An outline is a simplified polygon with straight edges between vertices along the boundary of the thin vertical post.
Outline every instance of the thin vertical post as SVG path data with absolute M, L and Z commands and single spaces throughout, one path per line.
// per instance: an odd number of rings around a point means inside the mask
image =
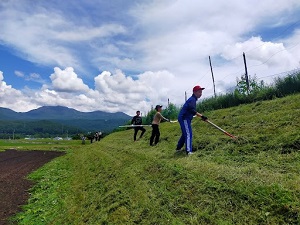
M 169 108 L 170 104 L 169 97 L 168 99 L 168 106 L 167 110 L 168 108 L 167 115 L 168 113 L 168 118 L 170 118 L 170 106 Z
M 247 92 L 249 95 L 249 83 L 248 74 L 246 60 L 245 54 L 243 51 L 243 56 L 245 68 L 245 76 L 247 88 Z
M 211 61 L 211 59 L 209 55 L 209 59 L 210 67 L 212 76 L 214 91 L 214 95 L 216 98 L 215 84 L 213 72 Z

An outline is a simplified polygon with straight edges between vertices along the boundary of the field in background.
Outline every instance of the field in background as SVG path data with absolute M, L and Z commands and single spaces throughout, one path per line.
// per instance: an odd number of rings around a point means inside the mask
M 67 151 L 71 149 L 75 149 L 79 147 L 81 147 L 81 140 L 55 140 L 50 138 L 46 138 L 42 139 L 43 138 L 39 139 L 21 139 L 9 140 L 5 139 L 0 140 L 0 151 L 3 151 L 8 149 L 25 150 L 50 150 L 63 151 Z
M 28 203 L 15 218 L 18 224 L 163 224 L 300 224 L 300 94 L 282 98 L 269 101 L 262 101 L 246 105 L 208 112 L 206 116 L 219 126 L 238 137 L 236 141 L 231 139 L 213 127 L 199 119 L 194 119 L 193 124 L 195 154 L 187 157 L 184 152 L 176 153 L 175 149 L 180 133 L 179 125 L 175 123 L 164 123 L 160 125 L 161 140 L 156 147 L 149 147 L 149 139 L 152 129 L 148 127 L 144 137 L 137 142 L 133 142 L 133 130 L 126 130 L 112 133 L 99 142 L 83 145 L 79 144 L 66 146 L 67 154 L 54 160 L 29 176 L 37 184 L 30 190 L 31 196 Z

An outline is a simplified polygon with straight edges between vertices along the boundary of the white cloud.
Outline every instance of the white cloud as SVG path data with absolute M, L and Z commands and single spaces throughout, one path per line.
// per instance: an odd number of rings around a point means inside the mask
M 27 76 L 24 72 L 20 71 L 14 71 L 14 74 L 18 77 L 22 78 L 27 81 L 32 81 L 43 84 L 46 82 L 40 75 L 41 74 L 36 73 L 32 73 L 28 75 Z
M 35 73 L 31 73 L 28 78 L 28 80 L 33 80 L 34 81 L 41 80 L 41 78 L 39 74 Z
M 25 96 L 21 91 L 14 89 L 11 85 L 7 85 L 4 79 L 3 73 L 4 72 L 0 71 L 0 103 L 1 107 L 8 108 L 18 111 L 28 111 L 28 109 L 36 108 L 37 105 L 33 104 L 30 100 L 31 100 L 30 97 Z
M 287 51 L 287 50 L 283 43 L 263 42 L 261 37 L 253 37 L 243 42 L 236 43 L 234 46 L 226 46 L 222 55 L 225 59 L 230 59 L 234 57 L 242 52 L 246 52 L 247 60 L 253 61 L 251 66 L 255 66 L 265 64 L 270 67 L 276 65 L 288 65 L 287 68 L 292 68 L 296 66 L 295 60 L 291 56 Z M 280 57 L 275 56 L 280 53 Z
M 167 85 L 171 83 L 175 76 L 166 71 L 150 72 L 146 72 L 142 74 L 135 80 L 130 77 L 125 75 L 122 71 L 116 70 L 114 74 L 107 72 L 103 72 L 95 77 L 95 89 L 88 88 L 73 70 L 75 69 L 69 67 L 63 70 L 59 68 L 54 68 L 55 72 L 51 75 L 52 85 L 44 85 L 40 90 L 34 90 L 26 89 L 22 92 L 14 89 L 3 81 L 3 75 L 1 71 L 0 75 L 1 85 L 0 87 L 2 99 L 1 106 L 9 108 L 18 111 L 27 111 L 30 109 L 45 105 L 59 105 L 73 108 L 82 111 L 95 111 L 97 110 L 109 112 L 114 112 L 121 111 L 131 115 L 137 110 L 147 113 L 151 108 L 157 104 L 161 104 L 166 105 L 168 97 L 172 95 L 173 90 Z M 30 101 L 30 104 L 25 104 L 26 101 Z
M 58 10 L 49 10 L 42 5 L 37 4 L 33 5 L 29 2 L 24 1 L 16 4 L 12 1 L 8 1 L 7 3 L 3 3 L 5 6 L 1 12 L 0 19 L 2 23 L 2 32 L 0 32 L 0 38 L 3 42 L 8 43 L 16 49 L 21 56 L 27 60 L 43 65 L 54 65 L 65 67 L 72 65 L 82 70 L 82 65 L 80 61 L 80 56 L 75 48 L 81 49 L 86 46 L 95 39 L 107 38 L 126 33 L 126 28 L 120 24 L 110 23 L 98 26 L 98 25 L 93 26 L 84 24 L 80 19 L 71 21 L 67 19 L 66 13 Z
M 98 93 L 105 95 L 102 103 L 112 110 L 115 110 L 115 107 L 119 108 L 122 111 L 131 114 L 137 110 L 141 110 L 143 112 L 148 112 L 153 105 L 165 103 L 167 102 L 168 95 L 171 91 L 169 87 L 165 86 L 168 84 L 174 79 L 173 75 L 166 71 L 150 72 L 146 72 L 138 76 L 138 80 L 133 80 L 132 78 L 127 76 L 119 70 L 117 70 L 114 75 L 106 71 L 95 77 L 95 88 Z
M 20 71 L 15 71 L 15 75 L 19 77 L 24 77 L 24 73 Z
M 76 41 L 77 42 L 85 41 L 89 41 L 96 38 L 101 38 L 113 36 L 122 34 L 126 33 L 126 28 L 120 25 L 116 24 L 108 24 L 103 26 L 91 28 L 87 27 L 82 27 L 76 28 L 78 27 L 72 27 L 75 25 L 70 25 L 69 27 L 69 31 L 56 32 L 54 38 L 58 40 L 70 42 Z
M 54 72 L 55 73 L 51 74 L 50 78 L 52 81 L 53 88 L 58 91 L 67 92 L 73 92 L 84 91 L 88 90 L 88 86 L 83 83 L 82 79 L 78 78 L 77 74 L 74 72 L 73 68 L 69 67 L 64 70 L 59 69 L 61 68 L 56 67 L 54 68 Z

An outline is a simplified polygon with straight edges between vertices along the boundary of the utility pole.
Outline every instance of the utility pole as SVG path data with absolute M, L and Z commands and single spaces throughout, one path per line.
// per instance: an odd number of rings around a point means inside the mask
M 215 84 L 213 72 L 211 61 L 211 59 L 209 55 L 209 60 L 211 71 L 213 83 L 214 91 L 214 95 L 216 98 Z
M 245 54 L 243 51 L 243 56 L 245 68 L 245 76 L 247 88 L 247 92 L 249 95 L 249 82 L 247 68 L 246 59 Z
M 187 94 L 185 90 L 185 102 L 187 99 Z
M 168 114 L 168 118 L 170 118 L 170 106 L 169 108 L 170 104 L 169 97 L 168 99 L 168 108 L 167 106 L 168 112 L 167 110 Z

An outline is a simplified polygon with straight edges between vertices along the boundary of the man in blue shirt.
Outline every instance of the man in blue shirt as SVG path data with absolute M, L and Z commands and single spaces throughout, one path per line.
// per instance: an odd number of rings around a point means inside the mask
M 199 86 L 195 86 L 193 89 L 193 93 L 191 97 L 186 101 L 179 113 L 178 120 L 179 123 L 181 128 L 182 134 L 178 142 L 176 150 L 180 150 L 184 145 L 185 143 L 185 148 L 186 152 L 188 155 L 193 154 L 192 149 L 192 133 L 191 122 L 193 118 L 195 115 L 202 118 L 205 122 L 208 118 L 196 111 L 196 102 L 202 95 L 202 90 L 206 89 Z

